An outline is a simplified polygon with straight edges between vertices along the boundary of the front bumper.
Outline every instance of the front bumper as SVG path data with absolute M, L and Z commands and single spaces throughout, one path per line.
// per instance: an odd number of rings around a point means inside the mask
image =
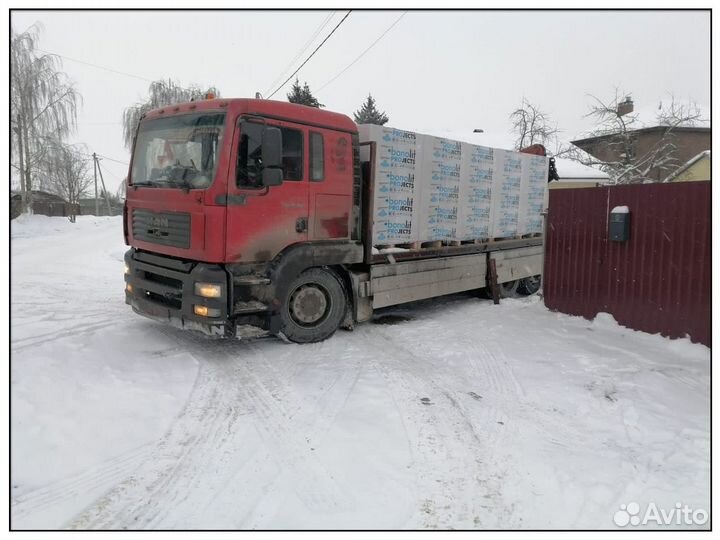
M 183 329 L 199 332 L 212 337 L 233 337 L 235 333 L 235 325 L 228 315 L 228 307 L 231 303 L 227 272 L 220 266 L 209 264 L 188 262 L 138 251 L 133 248 L 125 253 L 125 261 L 130 271 L 125 275 L 126 289 L 125 301 L 137 314 Z M 209 298 L 197 296 L 194 290 L 196 282 L 218 283 L 222 285 L 222 295 L 218 298 Z M 220 314 L 216 317 L 205 317 L 194 314 L 194 309 L 196 305 L 217 309 Z

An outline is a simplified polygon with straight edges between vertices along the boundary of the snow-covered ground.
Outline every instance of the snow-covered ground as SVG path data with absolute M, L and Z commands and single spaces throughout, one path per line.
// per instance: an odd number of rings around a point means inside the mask
M 271 339 L 248 342 L 210 342 L 135 316 L 123 302 L 123 246 L 120 218 L 81 217 L 74 225 L 61 218 L 22 217 L 12 223 L 11 422 L 12 527 L 26 528 L 614 528 L 613 515 L 630 502 L 670 509 L 678 502 L 710 512 L 710 351 L 704 346 L 627 330 L 605 315 L 592 322 L 547 311 L 538 297 L 502 301 L 499 306 L 466 294 L 383 311 L 375 321 L 318 344 L 298 346 Z

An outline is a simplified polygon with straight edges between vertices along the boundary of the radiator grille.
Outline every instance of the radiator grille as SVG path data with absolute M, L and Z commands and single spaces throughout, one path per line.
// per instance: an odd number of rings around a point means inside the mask
M 144 209 L 132 209 L 132 229 L 134 238 L 141 241 L 168 246 L 188 249 L 190 245 L 190 217 L 188 213 L 155 212 Z

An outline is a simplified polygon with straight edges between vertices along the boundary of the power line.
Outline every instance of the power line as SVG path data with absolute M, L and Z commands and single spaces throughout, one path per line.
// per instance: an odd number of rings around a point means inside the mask
M 314 55 L 324 44 L 333 34 L 339 27 L 348 17 L 353 10 L 349 10 L 343 18 L 333 29 L 320 44 L 296 70 L 271 94 L 266 98 L 269 99 L 276 93 L 294 76 L 299 72 L 299 71 Z
M 75 153 L 89 157 L 93 157 L 94 155 L 100 158 L 108 160 L 119 164 L 128 166 L 130 164 L 127 162 L 121 161 L 98 153 L 92 154 L 78 151 Z
M 319 88 L 316 92 L 319 92 L 333 82 L 338 78 L 346 71 L 351 67 L 381 40 L 407 13 L 407 10 L 401 15 L 368 47 L 357 57 L 341 71 L 335 76 Z
M 266 95 L 298 59 L 307 49 L 325 27 L 336 12 L 332 11 L 317 28 L 310 39 L 306 42 L 296 55 L 269 86 L 265 93 Z
M 129 163 L 128 162 L 124 162 L 116 159 L 105 156 L 101 154 L 97 154 L 97 156 L 110 161 L 118 163 L 124 165 L 129 165 Z
M 124 180 L 118 176 L 119 175 L 115 173 L 108 167 L 106 167 L 105 170 L 106 174 L 107 173 L 113 178 L 117 180 L 122 182 Z
M 110 68 L 87 62 L 42 49 L 36 48 L 35 50 L 48 54 L 52 54 L 61 58 L 107 71 L 126 76 L 142 80 L 148 82 L 153 82 L 153 80 L 149 79 L 136 75 L 124 72 Z

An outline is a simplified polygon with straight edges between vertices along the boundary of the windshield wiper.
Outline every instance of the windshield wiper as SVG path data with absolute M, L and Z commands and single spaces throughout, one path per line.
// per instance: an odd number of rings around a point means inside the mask
M 169 187 L 179 187 L 187 192 L 194 187 L 190 181 L 186 179 L 167 179 L 160 181 Z M 158 187 L 164 187 L 162 186 L 155 186 Z

